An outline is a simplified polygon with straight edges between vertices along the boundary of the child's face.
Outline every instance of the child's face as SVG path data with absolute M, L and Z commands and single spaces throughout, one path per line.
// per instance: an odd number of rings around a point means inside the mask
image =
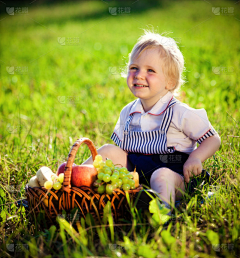
M 167 93 L 170 88 L 169 87 L 167 79 L 162 70 L 162 61 L 159 56 L 158 48 L 152 48 L 150 49 L 146 49 L 138 58 L 136 57 L 132 60 L 131 60 L 128 71 L 127 82 L 128 86 L 131 91 L 136 97 L 140 98 L 145 112 L 149 111 L 158 100 Z M 139 85 L 145 85 L 143 86 Z

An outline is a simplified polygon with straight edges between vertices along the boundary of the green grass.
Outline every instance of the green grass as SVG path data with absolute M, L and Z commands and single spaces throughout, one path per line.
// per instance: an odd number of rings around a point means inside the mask
M 26 15 L 16 15 L 1 14 L 0 20 L 2 27 L 1 33 L 0 86 L 0 165 L 1 177 L 0 181 L 1 257 L 9 257 L 14 254 L 7 250 L 8 244 L 25 244 L 28 249 L 21 253 L 15 251 L 15 255 L 29 257 L 82 257 L 90 256 L 131 257 L 238 257 L 240 250 L 239 196 L 240 192 L 239 159 L 239 125 L 240 87 L 239 72 L 240 49 L 239 44 L 240 24 L 239 5 L 232 2 L 177 1 L 149 2 L 141 0 L 134 2 L 110 2 L 94 1 L 34 7 L 30 5 Z M 78 229 L 72 231 L 68 223 L 62 222 L 59 230 L 53 227 L 44 231 L 29 223 L 27 214 L 17 209 L 13 202 L 24 197 L 24 186 L 40 167 L 46 164 L 55 172 L 59 164 L 66 160 L 70 148 L 75 140 L 82 136 L 90 138 L 98 148 L 105 143 L 112 143 L 110 137 L 121 110 L 125 105 L 134 99 L 126 84 L 126 79 L 121 77 L 118 72 L 124 67 L 129 53 L 139 37 L 147 27 L 161 33 L 166 32 L 180 42 L 180 48 L 184 56 L 186 68 L 185 75 L 187 82 L 181 89 L 181 100 L 194 108 L 205 108 L 210 121 L 221 137 L 222 143 L 219 151 L 211 158 L 204 162 L 204 168 L 211 173 L 211 185 L 200 190 L 196 194 L 185 197 L 176 213 L 178 220 L 172 220 L 168 227 L 163 228 L 161 224 L 154 224 L 150 216 L 148 220 L 136 215 L 129 226 L 109 226 L 95 227 L 87 221 L 82 220 Z M 213 15 L 212 7 L 234 7 L 234 15 L 226 15 L 220 9 L 220 15 Z M 108 7 L 130 7 L 130 13 L 113 15 L 109 14 Z M 80 164 L 90 154 L 86 147 L 81 147 L 78 152 L 75 163 Z M 200 205 L 199 201 L 216 185 L 216 197 Z M 58 42 L 59 37 L 77 38 L 77 44 L 61 46 Z M 14 74 L 7 73 L 7 67 L 27 67 L 27 72 L 20 74 L 16 69 Z

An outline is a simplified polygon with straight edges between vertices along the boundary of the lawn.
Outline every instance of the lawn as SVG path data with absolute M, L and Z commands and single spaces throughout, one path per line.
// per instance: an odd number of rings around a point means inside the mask
M 230 1 L 141 1 L 86 1 L 38 5 L 34 3 L 18 8 L 17 4 L 0 15 L 1 34 L 0 83 L 0 174 L 0 257 L 84 257 L 88 256 L 131 257 L 239 257 L 240 249 L 240 217 L 239 132 L 240 80 L 238 75 L 240 71 L 240 8 L 238 2 Z M 66 160 L 69 151 L 75 140 L 81 137 L 89 137 L 98 148 L 105 143 L 112 143 L 110 137 L 121 109 L 134 99 L 126 84 L 126 78 L 120 76 L 127 62 L 128 55 L 139 37 L 143 33 L 143 29 L 153 29 L 159 33 L 166 33 L 177 41 L 185 59 L 186 72 L 184 72 L 186 83 L 182 86 L 179 98 L 192 107 L 206 109 L 210 121 L 221 137 L 221 146 L 218 152 L 202 165 L 211 173 L 211 184 L 184 198 L 167 227 L 150 219 L 142 221 L 141 216 L 134 215 L 128 226 L 110 225 L 95 228 L 93 223 L 82 219 L 75 231 L 64 219 L 60 223 L 60 229 L 53 226 L 44 230 L 30 222 L 27 210 L 17 208 L 14 201 L 25 198 L 25 185 L 41 166 L 48 166 L 55 172 L 59 165 Z M 75 163 L 80 164 L 91 154 L 85 145 L 78 150 Z M 215 192 L 214 197 L 202 203 L 209 191 Z

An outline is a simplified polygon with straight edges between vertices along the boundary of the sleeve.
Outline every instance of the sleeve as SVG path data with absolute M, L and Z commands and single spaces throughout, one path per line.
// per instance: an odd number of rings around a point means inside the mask
M 212 136 L 217 133 L 209 121 L 205 109 L 196 109 L 190 108 L 185 111 L 182 116 L 181 121 L 181 130 L 191 139 L 196 141 L 200 144 L 207 138 Z

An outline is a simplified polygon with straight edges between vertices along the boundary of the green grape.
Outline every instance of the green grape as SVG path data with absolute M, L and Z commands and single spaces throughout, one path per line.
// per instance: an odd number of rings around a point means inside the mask
M 103 168 L 99 168 L 98 173 L 104 173 L 104 169 Z
M 112 175 L 111 178 L 112 183 L 113 183 L 117 182 L 118 178 L 116 175 Z
M 105 174 L 101 172 L 100 172 L 97 177 L 98 177 L 99 180 L 103 180 L 103 178 Z
M 98 188 L 98 192 L 99 194 L 103 194 L 104 193 L 106 189 L 105 185 L 100 185 Z
M 112 184 L 107 184 L 106 187 L 106 192 L 109 196 L 110 195 L 113 193 L 113 189 L 114 189 Z
M 120 172 L 119 177 L 119 178 L 123 178 L 127 176 L 126 175 L 124 172 Z
M 119 188 L 121 188 L 122 184 L 122 180 L 120 179 L 118 179 L 117 183 Z
M 128 173 L 128 171 L 126 167 L 122 167 L 120 170 L 120 172 L 122 172 L 126 174 Z
M 128 185 L 129 183 L 130 187 L 134 187 L 135 189 L 135 181 L 131 179 L 128 179 Z
M 112 173 L 111 169 L 108 167 L 104 169 L 105 174 L 111 175 Z
M 135 185 L 133 186 L 131 186 L 130 189 L 133 190 L 135 189 Z
M 109 182 L 110 180 L 110 175 L 106 174 L 103 176 L 103 181 L 105 182 Z
M 61 189 L 62 185 L 60 182 L 57 182 L 53 184 L 53 188 L 56 190 L 57 190 Z
M 130 179 L 133 179 L 135 177 L 133 175 L 129 173 L 128 175 L 127 173 L 127 177 Z
M 110 167 L 114 164 L 113 163 L 111 159 L 107 159 L 105 162 L 106 166 Z
M 58 177 L 58 181 L 61 183 L 63 183 L 64 179 L 64 173 L 61 173 Z
M 105 166 L 105 162 L 104 161 L 100 161 L 99 164 L 99 168 L 103 168 Z
M 98 162 L 102 161 L 102 156 L 98 154 L 97 156 L 96 154 L 94 161 L 96 160 Z
M 120 174 L 119 171 L 115 170 L 114 169 L 113 174 L 119 175 Z
M 95 168 L 99 168 L 99 162 L 95 160 L 93 161 L 93 165 Z
M 127 177 L 123 177 L 125 178 L 122 178 L 122 183 L 124 184 L 128 184 L 129 179 Z
M 118 183 L 116 182 L 117 183 L 112 183 L 113 188 L 114 190 L 118 188 Z
M 124 191 L 128 191 L 130 189 L 130 185 L 128 184 L 123 184 L 122 188 L 123 188 Z
M 44 187 L 47 189 L 51 189 L 53 185 L 53 182 L 51 181 L 47 181 L 44 183 Z M 64 175 L 64 174 L 63 173 L 63 175 Z

